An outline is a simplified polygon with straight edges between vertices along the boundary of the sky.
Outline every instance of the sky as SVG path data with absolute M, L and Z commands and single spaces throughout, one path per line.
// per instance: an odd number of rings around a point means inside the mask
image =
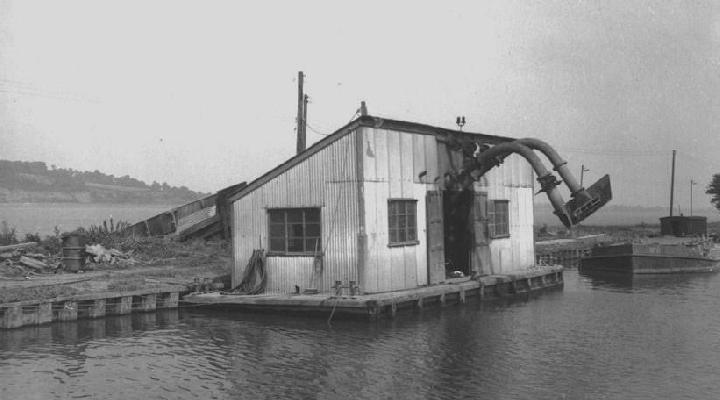
M 41 161 L 60 167 L 124 175 L 208 192 L 253 179 L 294 155 L 298 71 L 304 71 L 308 106 L 308 145 L 348 123 L 364 99 L 371 115 L 455 128 L 455 116 L 466 115 L 465 131 L 541 139 L 556 147 L 577 175 L 584 163 L 586 184 L 610 173 L 616 205 L 662 206 L 668 204 L 671 151 L 677 149 L 676 204 L 687 210 L 692 179 L 695 207 L 710 206 L 703 189 L 720 169 L 720 3 L 711 1 L 602 1 L 330 2 L 145 1 L 0 1 L 0 159 Z

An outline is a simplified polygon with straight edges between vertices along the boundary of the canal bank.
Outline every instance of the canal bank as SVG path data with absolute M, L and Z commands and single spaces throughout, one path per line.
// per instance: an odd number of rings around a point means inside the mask
M 143 312 L 153 312 L 158 309 L 177 308 L 180 293 L 187 290 L 185 286 L 173 285 L 168 285 L 132 291 L 112 292 L 100 292 L 38 300 L 29 300 L 11 303 L 0 304 L 0 327 L 5 329 L 39 325 L 55 322 L 100 318 L 111 315 L 122 315 Z
M 344 295 L 341 288 L 334 294 L 274 294 L 242 295 L 224 294 L 219 292 L 209 293 L 193 293 L 183 297 L 182 302 L 191 305 L 230 310 L 271 312 L 276 313 L 316 315 L 335 317 L 362 318 L 375 319 L 383 317 L 393 317 L 400 311 L 455 304 L 464 304 L 469 298 L 488 299 L 505 297 L 552 288 L 561 288 L 564 282 L 562 266 L 542 266 L 530 271 L 514 274 L 481 276 L 474 279 L 466 278 L 450 279 L 443 283 L 430 286 L 397 291 L 356 295 Z

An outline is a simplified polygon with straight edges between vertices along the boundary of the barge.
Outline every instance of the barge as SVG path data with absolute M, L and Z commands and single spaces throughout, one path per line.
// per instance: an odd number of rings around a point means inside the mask
M 581 259 L 580 266 L 580 271 L 584 273 L 603 272 L 637 274 L 657 274 L 703 272 L 712 272 L 717 270 L 720 265 L 720 249 L 706 242 L 679 241 L 671 242 L 674 238 L 665 238 L 665 242 L 641 243 L 625 243 L 606 246 L 599 246 L 592 249 L 590 255 Z

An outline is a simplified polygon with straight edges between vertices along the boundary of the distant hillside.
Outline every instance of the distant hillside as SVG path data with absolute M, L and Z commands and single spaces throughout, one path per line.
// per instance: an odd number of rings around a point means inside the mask
M 607 205 L 581 223 L 588 226 L 595 225 L 602 226 L 613 225 L 628 226 L 642 224 L 655 225 L 659 225 L 659 218 L 667 216 L 669 212 L 667 207 L 645 207 L 614 205 Z M 546 204 L 536 204 L 534 208 L 535 224 L 538 226 L 546 225 L 551 226 L 562 226 L 561 222 L 553 213 L 552 207 Z M 698 205 L 694 210 L 693 215 L 708 217 L 708 222 L 720 221 L 720 212 L 712 207 L 701 207 Z
M 154 203 L 175 204 L 192 201 L 203 197 L 208 194 L 193 191 L 184 186 L 176 187 L 154 182 L 150 185 L 129 176 L 117 177 L 96 171 L 91 172 L 52 167 L 48 168 L 44 162 L 31 162 L 0 160 L 0 203 L 39 202 L 119 203 Z

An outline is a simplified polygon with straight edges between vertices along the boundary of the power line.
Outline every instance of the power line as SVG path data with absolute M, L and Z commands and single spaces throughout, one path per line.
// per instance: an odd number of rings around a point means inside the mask
M 612 156 L 635 156 L 658 157 L 665 156 L 670 153 L 663 151 L 656 151 L 648 150 L 644 151 L 628 150 L 619 150 L 615 149 L 611 150 L 591 149 L 583 148 L 573 148 L 561 146 L 557 146 L 558 149 L 563 151 L 577 153 L 597 155 Z
M 324 136 L 328 136 L 331 134 L 328 134 L 321 132 L 315 128 L 310 124 L 306 121 L 306 126 L 311 129 L 310 130 L 319 135 Z

